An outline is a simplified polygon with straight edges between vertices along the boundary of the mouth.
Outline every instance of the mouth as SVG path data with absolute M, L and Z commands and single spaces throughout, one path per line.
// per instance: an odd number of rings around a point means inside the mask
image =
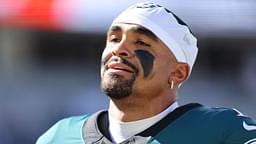
M 122 63 L 112 62 L 108 64 L 107 67 L 108 69 L 116 71 L 121 71 L 130 73 L 134 73 L 134 71 L 128 66 Z

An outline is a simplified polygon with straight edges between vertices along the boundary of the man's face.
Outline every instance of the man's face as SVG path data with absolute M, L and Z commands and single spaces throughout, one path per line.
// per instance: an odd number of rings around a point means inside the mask
M 153 33 L 142 27 L 134 24 L 119 23 L 111 26 L 107 34 L 106 47 L 102 55 L 101 70 L 101 85 L 104 93 L 111 98 L 117 99 L 121 99 L 127 97 L 131 95 L 156 95 L 161 93 L 165 88 L 169 89 L 168 80 L 174 63 L 176 63 L 176 60 L 169 50 Z

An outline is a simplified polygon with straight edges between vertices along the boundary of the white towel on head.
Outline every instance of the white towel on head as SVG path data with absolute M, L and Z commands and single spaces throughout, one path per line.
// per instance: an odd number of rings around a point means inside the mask
M 198 51 L 197 44 L 197 39 L 195 38 L 186 24 L 180 21 L 178 17 L 168 10 L 160 5 L 149 2 L 142 2 L 144 3 L 139 3 L 132 6 L 127 9 L 123 12 L 113 21 L 112 25 L 116 23 L 128 23 L 137 24 L 142 26 L 146 28 L 152 32 L 169 48 L 176 58 L 178 62 L 182 62 L 188 64 L 190 68 L 189 72 L 191 73 Z

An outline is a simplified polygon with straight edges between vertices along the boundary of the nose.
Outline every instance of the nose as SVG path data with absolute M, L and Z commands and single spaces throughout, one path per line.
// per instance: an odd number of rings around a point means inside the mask
M 129 58 L 133 56 L 134 55 L 132 51 L 132 47 L 131 49 L 132 44 L 131 43 L 130 44 L 128 40 L 125 39 L 121 40 L 118 44 L 117 42 L 114 46 L 113 44 L 112 52 L 111 50 L 112 55 L 121 57 L 125 58 Z

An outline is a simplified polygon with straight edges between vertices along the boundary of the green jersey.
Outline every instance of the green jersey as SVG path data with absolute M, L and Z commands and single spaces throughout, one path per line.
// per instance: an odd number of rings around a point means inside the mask
M 256 121 L 255 121 L 248 117 L 244 116 L 236 110 L 224 108 L 212 108 L 193 103 L 193 104 L 184 105 L 176 109 L 154 125 L 140 133 L 139 133 L 121 143 L 124 144 L 194 144 L 256 144 Z M 36 144 L 109 144 L 113 143 L 108 129 L 109 125 L 108 116 L 108 111 L 101 111 L 91 115 L 79 116 L 67 118 L 58 122 L 44 134 L 39 138 Z

